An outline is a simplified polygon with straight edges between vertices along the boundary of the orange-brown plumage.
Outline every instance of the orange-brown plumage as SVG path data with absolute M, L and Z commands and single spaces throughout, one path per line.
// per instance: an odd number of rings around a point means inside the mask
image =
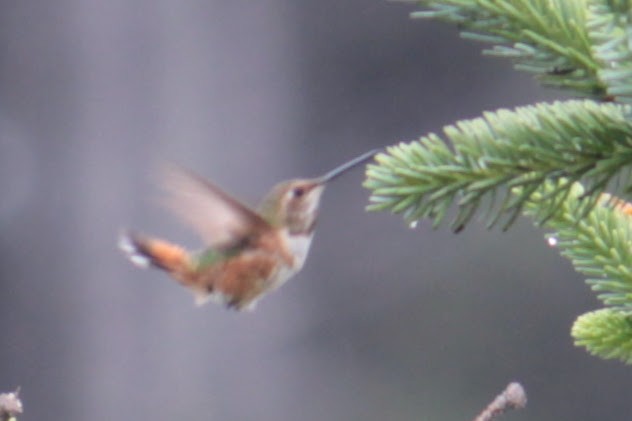
M 292 180 L 280 183 L 265 197 L 258 211 L 252 210 L 210 182 L 189 171 L 172 167 L 168 170 L 165 185 L 169 194 L 168 206 L 194 228 L 204 240 L 205 248 L 198 252 L 190 252 L 179 246 L 169 242 L 132 233 L 126 233 L 120 238 L 119 246 L 133 263 L 143 267 L 151 266 L 164 270 L 181 284 L 194 292 L 198 304 L 214 299 L 236 309 L 252 308 L 259 297 L 281 285 L 302 268 L 309 250 L 315 226 L 321 196 L 326 183 L 355 166 L 370 159 L 377 151 L 371 151 L 317 178 Z
M 136 264 L 143 267 L 150 265 L 168 272 L 178 282 L 194 291 L 198 304 L 202 304 L 213 298 L 239 310 L 247 307 L 259 296 L 267 290 L 275 286 L 270 282 L 281 269 L 294 267 L 295 260 L 276 229 L 255 237 L 243 251 L 209 264 L 205 264 L 202 259 L 193 255 L 180 246 L 161 239 L 152 238 L 135 233 L 126 233 L 121 248 L 134 255 Z
M 269 288 L 268 280 L 272 278 L 275 271 L 279 270 L 278 262 L 268 252 L 261 250 L 252 250 L 227 259 L 185 280 L 185 282 L 192 282 L 189 286 L 196 290 L 201 288 L 202 294 L 207 293 L 209 298 L 216 297 L 229 306 L 238 309 L 246 308 L 259 296 Z
M 156 267 L 172 273 L 186 273 L 190 265 L 190 260 L 187 251 L 181 247 L 172 243 L 163 240 L 146 237 L 138 234 L 128 234 L 130 241 L 137 250 L 137 252 L 148 259 L 148 263 Z M 144 264 L 139 261 L 139 264 Z

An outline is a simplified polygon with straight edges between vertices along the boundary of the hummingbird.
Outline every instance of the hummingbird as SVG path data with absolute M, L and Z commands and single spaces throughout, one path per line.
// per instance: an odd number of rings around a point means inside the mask
M 303 267 L 314 235 L 321 197 L 327 184 L 353 168 L 371 159 L 379 150 L 371 150 L 318 177 L 285 181 L 278 184 L 265 196 L 256 210 L 249 208 L 211 182 L 191 171 L 178 167 L 169 167 L 164 178 L 164 186 L 169 195 L 166 203 L 171 210 L 191 226 L 201 236 L 204 246 L 200 251 L 190 251 L 175 243 L 129 230 L 121 234 L 118 245 L 132 263 L 143 268 L 153 267 L 164 271 L 179 283 L 194 292 L 196 305 L 202 305 L 209 301 L 219 302 L 234 310 L 252 310 L 263 295 L 281 286 Z

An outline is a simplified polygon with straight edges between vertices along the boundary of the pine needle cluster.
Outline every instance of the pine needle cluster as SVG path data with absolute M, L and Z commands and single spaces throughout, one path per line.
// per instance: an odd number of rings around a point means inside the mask
M 444 128 L 442 134 L 430 133 L 413 142 L 404 142 L 390 147 L 376 158 L 377 163 L 369 166 L 365 186 L 372 191 L 369 210 L 400 213 L 408 223 L 424 218 L 431 219 L 437 228 L 455 211 L 451 224 L 455 231 L 463 230 L 476 214 L 484 213 L 490 227 L 500 222 L 504 229 L 510 228 L 516 217 L 524 213 L 551 230 L 561 253 L 570 260 L 602 301 L 606 308 L 579 316 L 571 332 L 576 344 L 603 358 L 616 358 L 632 364 L 632 206 L 623 201 L 632 191 L 632 108 L 627 104 L 632 102 L 632 6 L 630 1 L 559 0 L 427 0 L 414 2 L 423 8 L 411 15 L 417 18 L 435 19 L 458 25 L 462 36 L 491 44 L 485 53 L 513 60 L 516 69 L 533 73 L 543 85 L 569 90 L 586 99 L 554 102 L 484 113 L 481 117 L 457 122 Z

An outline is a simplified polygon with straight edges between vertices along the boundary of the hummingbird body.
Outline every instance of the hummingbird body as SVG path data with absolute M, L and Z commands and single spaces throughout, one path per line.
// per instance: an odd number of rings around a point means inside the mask
M 119 241 L 119 246 L 133 263 L 141 267 L 154 267 L 164 271 L 181 284 L 194 292 L 198 306 L 212 299 L 237 310 L 253 309 L 258 299 L 266 293 L 279 287 L 303 267 L 311 244 L 316 224 L 320 200 L 326 183 L 352 168 L 372 158 L 376 151 L 370 151 L 320 177 L 309 179 L 296 179 L 277 184 L 264 199 L 257 211 L 251 210 L 213 184 L 195 174 L 182 169 L 171 168 L 164 183 L 172 198 L 167 203 L 171 209 L 192 225 L 201 235 L 206 245 L 201 251 L 192 252 L 167 241 L 132 232 L 123 233 Z
M 136 264 L 142 267 L 153 266 L 167 272 L 182 285 L 192 290 L 198 306 L 210 301 L 215 301 L 240 310 L 254 307 L 257 299 L 264 293 L 280 286 L 302 268 L 308 251 L 312 236 L 296 239 L 289 238 L 284 230 L 272 230 L 242 249 L 222 255 L 212 250 L 202 250 L 198 252 L 188 252 L 179 246 L 160 239 L 155 239 L 128 232 L 122 239 L 121 246 L 130 256 Z M 294 248 L 293 243 L 300 244 Z

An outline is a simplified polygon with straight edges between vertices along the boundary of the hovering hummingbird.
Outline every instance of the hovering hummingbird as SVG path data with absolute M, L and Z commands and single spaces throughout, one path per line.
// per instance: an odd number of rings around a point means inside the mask
M 295 179 L 279 183 L 264 197 L 257 211 L 250 209 L 212 183 L 192 172 L 179 168 L 170 168 L 165 179 L 165 187 L 170 194 L 167 205 L 194 228 L 201 235 L 206 247 L 199 251 L 191 252 L 176 244 L 130 231 L 124 232 L 119 239 L 119 247 L 127 256 L 131 262 L 143 268 L 154 267 L 163 270 L 181 284 L 194 292 L 196 304 L 201 305 L 210 300 L 217 301 L 237 310 L 252 309 L 262 295 L 279 287 L 302 268 L 308 253 L 314 233 L 321 196 L 327 183 L 353 168 L 371 159 L 379 150 L 372 150 L 338 167 L 322 176 L 309 179 Z

